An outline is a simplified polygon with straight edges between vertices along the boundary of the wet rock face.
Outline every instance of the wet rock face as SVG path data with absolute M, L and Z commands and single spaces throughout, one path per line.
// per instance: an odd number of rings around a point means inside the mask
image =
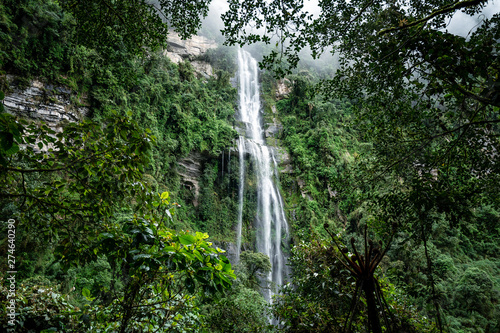
M 292 83 L 290 80 L 286 79 L 282 79 L 277 82 L 276 91 L 276 100 L 280 100 L 288 97 L 292 90 Z
M 198 207 L 198 199 L 200 191 L 200 180 L 202 175 L 203 167 L 203 163 L 205 158 L 200 152 L 192 151 L 187 157 L 183 158 L 178 161 L 178 173 L 181 178 L 182 185 L 192 191 L 194 195 L 193 205 Z
M 277 139 L 279 135 L 283 129 L 283 126 L 277 117 L 277 113 L 276 106 L 272 104 L 271 109 L 273 114 L 272 117 L 272 122 L 266 123 L 265 126 L 265 135 L 266 139 Z M 267 140 L 269 144 L 277 146 L 277 144 L 276 140 L 273 143 L 272 140 Z
M 197 57 L 207 52 L 209 49 L 216 48 L 217 46 L 216 42 L 205 37 L 201 36 L 193 36 L 187 40 L 182 40 L 178 34 L 174 32 L 170 32 L 168 36 L 168 41 L 167 54 L 170 58 L 170 54 L 174 54 L 178 55 L 182 59 L 192 60 Z M 173 58 L 172 61 L 175 62 Z
M 69 88 L 62 86 L 56 86 L 35 80 L 31 81 L 28 87 L 18 87 L 13 84 L 17 77 L 11 75 L 7 75 L 7 80 L 10 84 L 10 90 L 6 95 L 3 102 L 5 111 L 21 118 L 36 121 L 40 121 L 46 123 L 49 128 L 56 132 L 62 132 L 64 123 L 67 122 L 75 122 L 79 121 L 88 114 L 89 110 L 85 107 L 78 107 L 71 101 L 71 97 L 75 95 Z M 39 139 L 32 145 L 35 152 L 47 151 L 49 148 L 53 148 L 53 144 L 44 145 L 41 149 L 38 147 Z
M 213 70 L 211 65 L 204 61 L 196 60 L 210 49 L 217 48 L 218 44 L 214 41 L 202 36 L 194 36 L 188 40 L 182 40 L 178 34 L 174 32 L 170 32 L 168 36 L 168 44 L 167 49 L 164 53 L 171 61 L 177 64 L 183 61 L 190 61 L 195 70 L 196 74 L 200 77 L 208 77 L 213 75 Z
M 277 161 L 281 168 L 280 172 L 283 173 L 293 173 L 292 162 L 292 160 L 289 153 L 283 148 L 277 148 L 276 153 L 277 151 L 276 157 L 277 155 Z
M 213 69 L 211 65 L 209 63 L 201 61 L 192 61 L 191 64 L 193 67 L 198 77 L 203 77 L 207 78 L 213 75 Z
M 85 107 L 76 107 L 71 101 L 72 91 L 65 87 L 60 87 L 43 83 L 34 79 L 27 88 L 19 88 L 11 85 L 12 92 L 5 95 L 4 104 L 6 112 L 25 118 L 35 120 L 46 122 L 48 126 L 57 131 L 61 130 L 60 122 L 67 121 L 71 122 L 78 121 L 88 114 L 88 109 Z M 11 76 L 7 78 L 11 83 L 15 78 Z

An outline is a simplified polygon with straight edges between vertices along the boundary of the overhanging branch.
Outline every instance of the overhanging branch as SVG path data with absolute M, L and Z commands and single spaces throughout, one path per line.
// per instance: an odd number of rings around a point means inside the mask
M 466 0 L 464 1 L 459 1 L 455 3 L 433 11 L 431 14 L 423 18 L 404 25 L 397 27 L 393 27 L 382 30 L 377 35 L 383 35 L 394 31 L 406 29 L 427 22 L 433 18 L 437 16 L 465 8 L 479 5 L 483 3 L 487 2 L 487 0 Z

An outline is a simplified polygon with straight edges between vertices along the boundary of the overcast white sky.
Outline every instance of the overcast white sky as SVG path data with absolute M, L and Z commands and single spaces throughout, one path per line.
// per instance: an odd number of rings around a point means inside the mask
M 447 30 L 452 33 L 466 37 L 472 29 L 476 29 L 482 18 L 490 18 L 495 14 L 500 12 L 500 0 L 490 0 L 483 10 L 482 14 L 472 17 L 462 12 L 457 12 L 450 21 Z M 205 21 L 205 23 L 211 26 L 211 31 L 219 31 L 222 27 L 222 22 L 220 19 L 220 15 L 228 9 L 228 3 L 224 0 L 214 0 L 210 5 L 210 10 L 209 15 Z M 307 11 L 316 14 L 320 11 L 317 5 L 318 0 L 304 0 L 304 4 Z
M 472 17 L 462 12 L 457 12 L 452 18 L 447 28 L 448 32 L 455 34 L 465 37 L 472 31 L 476 29 L 480 24 L 481 20 L 485 18 L 491 18 L 495 14 L 500 12 L 500 0 L 490 0 L 484 9 L 483 8 L 482 14 L 476 15 Z
M 490 18 L 495 14 L 500 12 L 500 0 L 490 0 L 483 10 L 482 14 L 472 17 L 462 12 L 457 12 L 450 20 L 446 30 L 452 33 L 465 37 L 479 26 L 481 21 L 486 18 Z M 208 16 L 204 21 L 202 34 L 212 39 L 218 40 L 216 41 L 222 44 L 223 38 L 219 31 L 224 27 L 220 18 L 221 14 L 228 10 L 228 5 L 226 0 L 213 0 L 210 6 L 210 10 Z M 335 57 L 326 51 L 318 60 L 314 60 L 307 54 L 307 50 L 304 50 L 300 57 L 312 65 L 322 66 L 326 63 L 336 63 Z M 318 0 L 304 0 L 305 9 L 310 13 L 315 14 L 319 14 Z

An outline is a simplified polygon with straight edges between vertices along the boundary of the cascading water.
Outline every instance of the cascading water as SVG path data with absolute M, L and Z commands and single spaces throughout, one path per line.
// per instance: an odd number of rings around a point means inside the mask
M 271 281 L 271 289 L 263 289 L 265 296 L 269 302 L 272 296 L 285 281 L 287 277 L 286 257 L 282 251 L 282 242 L 286 243 L 288 239 L 288 227 L 284 212 L 282 199 L 278 189 L 272 178 L 277 179 L 277 166 L 273 152 L 266 144 L 262 127 L 260 93 L 259 89 L 257 61 L 247 52 L 240 49 L 238 53 L 239 83 L 239 119 L 245 126 L 245 135 L 240 137 L 238 141 L 240 164 L 239 212 L 238 217 L 237 260 L 239 260 L 241 241 L 242 218 L 245 168 L 244 167 L 244 159 L 245 153 L 250 155 L 255 164 L 257 183 L 257 210 L 254 224 L 256 231 L 256 245 L 257 251 L 268 255 L 273 269 L 267 278 Z
M 239 193 L 238 191 L 239 199 L 238 221 L 237 228 L 237 241 L 236 258 L 236 262 L 240 261 L 239 260 L 241 248 L 242 221 L 243 214 L 244 194 L 244 189 L 245 167 L 244 157 L 245 151 L 245 140 L 243 136 L 238 139 L 239 163 L 240 174 L 239 177 Z

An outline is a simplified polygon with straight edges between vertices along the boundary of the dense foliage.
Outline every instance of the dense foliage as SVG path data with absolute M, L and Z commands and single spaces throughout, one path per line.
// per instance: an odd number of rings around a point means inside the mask
M 349 100 L 352 109 L 348 114 L 358 139 L 373 145 L 368 154 L 350 163 L 353 171 L 347 174 L 336 170 L 345 183 L 329 184 L 322 189 L 332 189 L 331 201 L 339 201 L 345 208 L 335 224 L 349 232 L 360 232 L 366 226 L 381 237 L 393 228 L 397 228 L 393 251 L 389 252 L 388 273 L 432 315 L 439 331 L 489 331 L 498 329 L 497 306 L 498 285 L 494 283 L 498 258 L 489 251 L 498 247 L 497 241 L 481 246 L 490 235 L 498 236 L 498 191 L 499 187 L 497 153 L 499 149 L 498 58 L 499 15 L 481 19 L 467 36 L 459 36 L 446 30 L 447 23 L 454 14 L 460 11 L 470 16 L 481 12 L 488 1 L 321 1 L 315 15 L 307 13 L 302 1 L 231 2 L 229 11 L 224 16 L 229 43 L 276 42 L 281 48 L 264 57 L 262 65 L 282 75 L 298 64 L 299 51 L 308 46 L 315 56 L 330 48 L 339 55 L 339 67 L 334 76 L 326 79 L 320 87 L 326 96 Z M 284 140 L 292 154 L 304 156 L 305 163 L 295 161 L 298 173 L 322 166 L 315 155 L 326 144 L 304 145 L 305 133 L 291 140 L 289 119 L 285 118 Z M 482 304 L 491 304 L 486 312 L 479 307 L 471 309 L 456 292 L 470 290 L 466 286 L 457 287 L 462 282 L 471 281 L 471 273 L 479 290 L 493 290 Z M 294 87 L 295 91 L 285 103 L 284 111 L 293 105 L 296 113 L 316 115 L 320 112 L 311 98 L 308 110 L 302 89 Z M 303 191 L 302 196 L 311 198 L 302 204 L 311 215 L 323 211 L 313 202 L 318 193 Z M 255 26 L 264 35 L 248 30 L 247 26 Z M 325 168 L 313 173 L 320 181 Z M 457 309 L 470 309 L 468 314 Z M 296 183 L 307 183 L 298 178 Z M 484 270 L 484 259 L 489 268 Z
M 355 331 L 363 331 L 365 319 L 368 311 L 366 302 L 359 302 L 359 293 L 356 289 L 356 279 L 341 262 L 342 254 L 332 245 L 325 242 L 312 241 L 314 242 L 301 242 L 293 249 L 292 264 L 295 269 L 292 281 L 293 285 L 288 286 L 284 293 L 276 298 L 276 304 L 273 308 L 275 315 L 284 323 L 284 331 L 291 332 L 345 332 L 347 327 Z M 431 332 L 433 327 L 411 304 L 405 297 L 402 292 L 386 281 L 378 282 L 383 292 L 385 305 L 391 311 L 385 310 L 382 325 L 384 331 L 405 332 Z
M 71 89 L 71 104 L 89 109 L 91 118 L 77 123 L 61 123 L 62 132 L 42 122 L 20 120 L 8 114 L 0 113 L 0 138 L 1 220 L 15 219 L 16 237 L 14 253 L 17 267 L 17 330 L 102 331 L 201 331 L 205 325 L 199 308 L 202 303 L 211 304 L 236 278 L 229 262 L 220 249 L 206 241 L 207 234 L 187 230 L 201 230 L 198 215 L 190 216 L 182 211 L 182 187 L 176 171 L 177 160 L 194 150 L 203 152 L 209 161 L 230 144 L 235 135 L 230 123 L 234 109 L 235 89 L 230 86 L 226 59 L 218 56 L 218 71 L 213 77 L 198 79 L 189 61 L 176 65 L 150 47 L 166 42 L 157 38 L 167 26 L 143 16 L 137 5 L 157 16 L 145 2 L 98 2 L 86 5 L 110 7 L 108 11 L 91 11 L 65 2 L 24 1 L 1 3 L 0 10 L 2 20 L 0 53 L 1 87 L 7 94 L 27 86 L 35 78 L 49 86 L 64 85 Z M 118 26 L 119 21 L 133 14 L 158 28 L 145 40 L 134 32 L 143 23 L 135 19 L 134 25 Z M 5 279 L 2 288 L 2 306 L 4 311 L 9 293 Z M 2 237 L 2 253 L 6 253 L 10 243 Z M 1 271 L 6 271 L 8 256 L 2 256 Z M 198 23 L 191 21 L 192 25 L 182 34 L 187 36 Z M 101 21 L 86 12 L 105 16 Z M 7 317 L 2 317 L 2 327 L 7 329 Z M 171 17 L 172 24 L 179 24 L 179 18 Z M 2 223 L 2 233 L 6 234 L 7 223 Z M 90 25 L 80 24 L 87 19 Z
M 420 318 L 426 314 L 437 321 L 434 300 L 438 304 L 442 318 L 444 330 L 454 332 L 462 330 L 479 332 L 491 330 L 498 326 L 496 318 L 498 311 L 498 259 L 496 253 L 498 246 L 498 208 L 485 203 L 466 211 L 455 220 L 444 211 L 435 209 L 436 197 L 428 197 L 425 201 L 409 194 L 409 190 L 425 196 L 427 185 L 435 187 L 437 180 L 430 184 L 413 182 L 412 187 L 401 193 L 397 191 L 404 182 L 394 174 L 389 173 L 381 177 L 374 177 L 372 172 L 380 164 L 373 144 L 362 142 L 365 138 L 359 127 L 353 124 L 354 113 L 352 104 L 314 94 L 313 86 L 303 71 L 300 76 L 290 76 L 292 88 L 289 96 L 276 103 L 284 126 L 280 139 L 290 153 L 292 164 L 280 178 L 288 205 L 289 222 L 294 229 L 296 242 L 308 240 L 322 244 L 324 250 L 305 256 L 310 251 L 308 246 L 297 244 L 291 259 L 294 269 L 293 285 L 296 289 L 285 289 L 281 305 L 274 310 L 295 328 L 303 321 L 303 331 L 330 330 L 333 322 L 344 323 L 352 298 L 345 299 L 345 312 L 319 307 L 328 304 L 322 299 L 328 292 L 314 293 L 319 284 L 331 289 L 334 284 L 328 274 L 348 273 L 346 269 L 323 263 L 329 260 L 341 261 L 342 256 L 325 250 L 336 246 L 325 232 L 323 224 L 327 223 L 346 240 L 353 236 L 362 243 L 364 229 L 368 226 L 372 237 L 386 241 L 396 227 L 396 232 L 386 256 L 375 275 L 395 285 L 394 291 L 383 291 L 389 299 L 392 292 L 407 297 L 405 305 L 414 304 L 409 317 Z M 487 307 L 470 307 L 461 294 L 472 289 L 478 290 L 477 298 L 485 289 L 490 291 L 482 300 Z M 309 310 L 316 313 L 321 317 L 298 315 L 305 312 L 295 304 L 310 304 Z M 450 200 L 448 193 L 442 192 L 439 200 Z M 319 140 L 313 135 L 320 131 L 326 134 Z M 476 274 L 475 282 L 469 285 L 472 271 Z M 310 263 L 307 269 L 303 267 L 305 261 Z M 315 325 L 309 327 L 309 320 L 313 320 Z M 420 319 L 420 325 L 430 325 Z M 336 303 L 343 299 L 336 296 Z M 393 317 L 401 315 L 397 310 Z M 349 252 L 355 249 L 349 245 Z M 355 291 L 350 290 L 351 298 Z M 394 217 L 388 220 L 391 213 Z
M 77 123 L 63 123 L 61 133 L 40 122 L 21 120 L 0 111 L 0 220 L 16 219 L 17 319 L 18 331 L 265 332 L 497 332 L 500 328 L 500 225 L 498 152 L 500 148 L 498 69 L 499 14 L 483 19 L 465 38 L 446 31 L 446 23 L 457 10 L 469 16 L 480 12 L 487 0 L 389 1 L 320 1 L 318 15 L 305 13 L 302 0 L 270 1 L 230 1 L 224 32 L 229 44 L 262 41 L 280 48 L 257 45 L 253 50 L 266 53 L 261 64 L 279 75 L 288 74 L 286 81 L 276 82 L 269 71 L 261 73 L 265 118 L 284 126 L 272 141 L 284 147 L 290 157 L 279 176 L 294 245 L 289 257 L 294 274 L 270 308 L 259 291 L 271 268 L 269 258 L 253 251 L 256 182 L 251 175 L 244 179 L 243 246 L 239 264 L 232 267 L 219 248 L 232 245 L 238 211 L 239 162 L 233 148 L 236 91 L 229 82 L 235 71 L 234 50 L 227 47 L 210 50 L 196 60 L 211 62 L 215 75 L 208 77 L 198 74 L 188 60 L 175 64 L 162 54 L 171 26 L 185 38 L 194 33 L 207 13 L 208 1 L 159 1 L 127 0 L 72 1 L 4 0 L 0 8 L 0 99 L 36 79 L 50 86 L 67 86 L 73 106 L 88 108 L 89 118 Z M 340 60 L 338 70 L 313 69 L 298 62 L 307 46 L 315 57 L 332 48 Z M 196 185 L 181 181 L 181 162 L 197 166 Z M 9 292 L 8 281 L 1 280 L 0 299 L 3 312 Z M 7 238 L 0 237 L 0 253 L 13 253 Z M 274 101 L 278 84 L 288 85 L 289 93 Z M 248 157 L 244 162 L 249 175 L 256 166 Z M 277 318 L 281 325 L 269 325 L 269 314 Z M 1 222 L 0 233 L 7 235 L 8 224 Z M 1 256 L 0 269 L 6 271 L 6 256 Z M 254 34 L 251 25 L 265 34 Z

